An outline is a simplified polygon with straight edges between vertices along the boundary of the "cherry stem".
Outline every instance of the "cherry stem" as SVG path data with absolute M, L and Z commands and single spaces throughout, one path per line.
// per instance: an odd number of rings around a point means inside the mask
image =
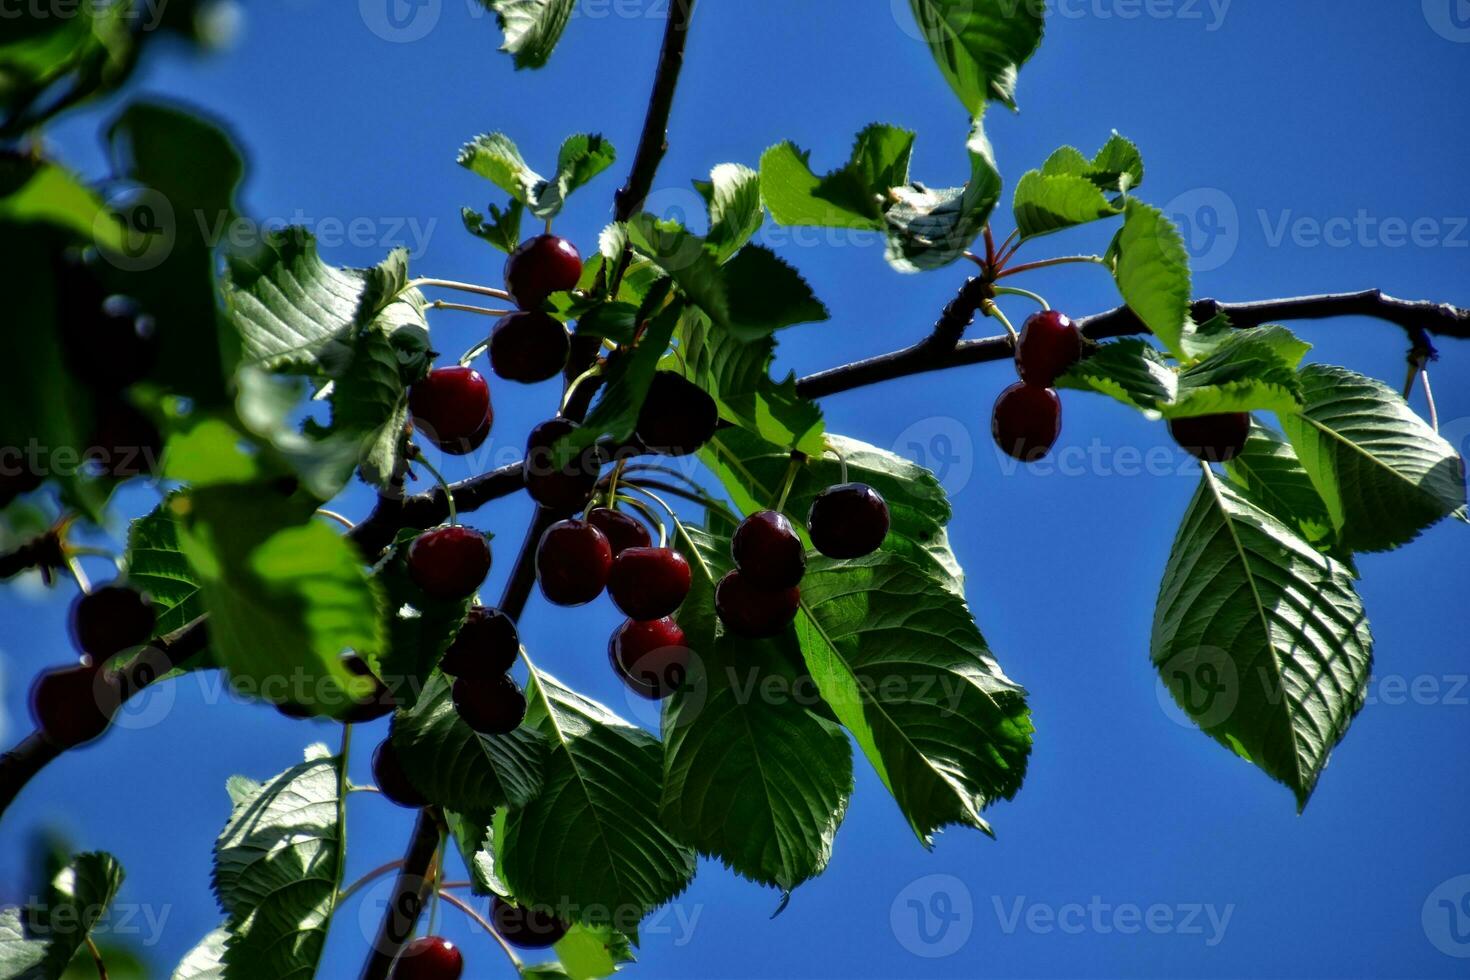
M 339 893 L 335 902 L 339 905 L 373 881 L 403 866 L 403 860 L 399 859 L 384 864 L 368 872 Z
M 1431 424 L 1435 432 L 1439 433 L 1439 422 L 1436 404 L 1431 386 L 1429 373 L 1426 360 L 1425 366 L 1421 368 L 1420 375 L 1425 394 Z
M 92 585 L 87 575 L 78 560 L 75 552 L 68 551 L 65 557 L 65 562 L 67 569 L 74 579 L 82 593 L 86 594 L 92 592 Z
M 337 798 L 337 816 L 339 828 L 338 845 L 339 853 L 347 853 L 347 834 L 346 803 L 348 795 L 348 764 L 350 756 L 353 726 L 350 722 L 344 724 L 339 751 Z
M 505 300 L 513 301 L 513 297 L 506 290 L 457 281 L 425 277 L 413 280 L 408 283 L 406 288 L 431 287 L 446 288 Z
M 489 337 L 477 343 L 467 350 L 459 359 L 458 363 L 463 367 L 467 367 L 478 356 L 488 350 L 489 346 Z
M 691 491 L 679 486 L 654 480 L 644 480 L 636 484 L 626 484 L 634 489 L 646 493 L 651 488 L 705 507 L 715 509 L 735 523 L 739 523 L 740 517 L 726 503 L 710 496 L 691 481 L 687 481 L 696 489 Z M 660 469 L 654 466 L 647 469 Z
M 1015 287 L 994 286 L 992 291 L 998 295 L 1015 295 L 1030 299 L 1039 304 L 1044 311 L 1050 311 L 1051 307 L 1045 298 L 1039 294 L 1031 291 Z
M 341 513 L 325 508 L 318 508 L 316 512 L 318 516 L 326 517 L 340 524 L 350 531 L 355 529 L 355 523 Z
M 100 980 L 108 980 L 108 972 L 101 952 L 92 937 L 89 934 L 86 938 L 86 945 L 95 963 Z
M 1015 251 L 1019 249 L 1021 243 L 1018 240 L 1020 233 L 1020 229 L 1016 227 L 1004 240 L 999 247 L 997 258 L 1002 261 L 1014 255 Z M 1008 253 L 1006 251 L 1014 242 L 1015 248 Z
M 435 895 L 461 911 L 481 927 L 486 930 L 506 955 L 518 973 L 522 970 L 523 964 L 519 957 L 504 939 L 487 920 L 471 907 L 446 889 L 442 887 L 436 890 Z
M 993 266 L 997 256 L 996 248 L 991 227 L 988 222 L 984 228 L 984 238 L 986 249 L 986 264 Z
M 430 309 L 444 309 L 471 313 L 498 318 L 509 315 L 515 311 L 509 310 L 500 310 L 465 304 L 436 300 L 429 304 Z
M 559 414 L 564 414 L 572 397 L 580 387 L 582 383 L 599 375 L 603 369 L 602 361 L 596 361 L 592 366 L 572 380 L 566 387 L 559 409 Z
M 616 499 L 616 492 L 619 481 L 622 476 L 627 463 L 627 456 L 618 460 L 609 478 L 607 497 L 608 505 L 610 508 Z
M 433 858 L 433 869 L 432 876 L 434 883 L 432 892 L 433 900 L 430 911 L 427 929 L 429 935 L 437 934 L 437 926 L 440 916 L 440 901 L 441 885 L 443 878 L 445 849 L 447 836 L 441 828 L 438 847 Z
M 774 509 L 778 513 L 783 511 L 797 474 L 802 464 L 797 455 L 793 454 L 785 476 L 781 490 Z
M 642 501 L 624 494 L 619 496 L 619 500 L 640 513 L 651 528 L 657 530 L 659 537 L 659 547 L 665 547 L 667 542 L 667 530 L 665 522 L 661 520 L 655 511 Z M 642 490 L 637 485 L 630 483 L 625 485 L 627 489 Z
M 988 316 L 998 319 L 1006 329 L 1012 347 L 1014 348 L 1019 342 L 1018 334 L 1000 309 L 992 300 L 986 299 L 981 304 L 982 311 Z
M 1059 257 L 1023 264 L 1005 269 L 996 275 L 997 280 L 1006 278 L 1026 272 L 1051 267 L 1069 264 L 1090 264 L 1107 265 L 1106 261 L 1103 257 L 1095 255 L 1076 255 Z
M 848 483 L 848 465 L 844 454 L 834 446 L 830 445 L 825 446 L 825 451 L 831 453 L 838 459 L 840 468 L 840 483 L 844 484 Z
M 429 462 L 418 448 L 414 447 L 412 454 L 414 459 L 421 465 L 433 476 L 444 492 L 448 510 L 448 525 L 458 525 L 458 519 L 452 484 L 447 481 L 440 471 Z

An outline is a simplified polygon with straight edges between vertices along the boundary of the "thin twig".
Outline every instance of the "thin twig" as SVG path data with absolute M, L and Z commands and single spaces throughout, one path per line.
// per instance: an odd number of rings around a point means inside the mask
M 444 901 L 452 905 L 461 911 L 484 929 L 501 948 L 517 971 L 521 970 L 523 964 L 519 957 L 493 926 L 475 910 L 462 900 L 448 891 L 448 885 L 439 888 L 438 894 Z
M 513 297 L 505 290 L 496 288 L 458 281 L 430 278 L 420 278 L 409 282 L 406 288 L 429 287 L 447 288 L 509 301 L 513 301 Z

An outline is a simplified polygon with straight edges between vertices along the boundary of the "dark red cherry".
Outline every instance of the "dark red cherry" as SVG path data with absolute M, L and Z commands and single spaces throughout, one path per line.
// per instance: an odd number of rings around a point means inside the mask
M 1203 461 L 1218 463 L 1229 461 L 1240 453 L 1246 444 L 1249 435 L 1251 420 L 1249 413 L 1242 412 L 1174 419 L 1169 422 L 1170 432 L 1181 447 Z
M 388 801 L 403 807 L 417 809 L 428 805 L 429 801 L 411 782 L 394 747 L 389 739 L 384 739 L 375 749 L 372 759 L 372 770 L 377 788 Z
M 558 514 L 565 514 L 582 510 L 597 483 L 600 471 L 600 459 L 595 447 L 589 447 L 563 467 L 557 468 L 553 446 L 563 436 L 577 429 L 577 424 L 565 418 L 557 417 L 539 424 L 532 430 L 528 439 L 523 471 L 527 492 L 540 505 Z
M 567 240 L 548 234 L 526 240 L 506 261 L 504 275 L 506 287 L 522 310 L 537 309 L 552 293 L 574 289 L 580 280 L 583 264 L 578 250 Z
M 732 570 L 716 585 L 715 602 L 718 617 L 733 634 L 749 638 L 762 638 L 776 635 L 794 620 L 799 607 L 800 589 L 795 586 L 778 590 L 767 590 L 752 586 L 740 570 Z
M 540 311 L 523 311 L 508 315 L 497 322 L 490 336 L 489 357 L 495 374 L 504 379 L 524 383 L 533 383 L 547 380 L 561 373 L 567 362 L 570 350 L 570 337 L 565 327 L 554 318 Z
M 1015 354 L 1015 363 L 1019 377 L 1026 383 L 1041 387 L 1051 387 L 1054 381 L 1082 358 L 1082 334 L 1068 317 L 1054 309 L 1036 313 L 1029 317 L 1021 331 Z
M 410 577 L 429 596 L 442 599 L 463 599 L 472 595 L 483 581 L 491 566 L 491 550 L 489 540 L 480 532 L 468 527 L 453 525 L 429 530 L 418 536 L 409 547 L 407 561 Z
M 154 319 L 142 312 L 136 301 L 129 297 L 114 295 L 107 298 L 77 321 L 62 324 L 68 367 L 80 380 L 99 389 L 116 392 L 146 377 L 152 369 L 157 358 L 158 348 Z
M 519 654 L 520 642 L 516 623 L 503 612 L 482 606 L 472 606 L 469 611 L 467 618 L 441 659 L 440 669 L 449 676 L 486 680 L 505 674 L 513 667 Z
M 371 679 L 373 686 L 372 691 L 357 703 L 350 706 L 342 717 L 344 721 L 355 723 L 367 723 L 391 714 L 397 707 L 396 700 L 390 688 L 372 672 L 370 665 L 360 656 L 350 652 L 342 657 L 342 662 L 348 671 L 357 676 Z
M 657 620 L 672 614 L 683 602 L 691 588 L 691 572 L 689 564 L 682 554 L 670 548 L 628 548 L 614 558 L 607 584 L 609 595 L 620 610 L 634 620 Z
M 49 670 L 38 675 L 30 691 L 30 710 L 37 728 L 48 741 L 61 748 L 70 748 L 95 739 L 107 729 L 113 714 L 121 703 L 121 693 L 114 674 L 94 666 L 78 665 Z
M 1046 456 L 1060 435 L 1061 425 L 1061 402 L 1055 390 L 1019 382 L 1002 391 L 994 406 L 992 420 L 992 434 L 999 448 L 1014 458 L 1026 462 L 1035 462 Z
M 405 945 L 393 969 L 392 980 L 461 980 L 464 964 L 462 954 L 456 945 L 443 937 L 430 935 L 418 938 Z
M 567 933 L 569 925 L 556 917 L 551 910 L 539 907 L 525 907 L 509 902 L 497 895 L 492 898 L 490 910 L 490 922 L 500 936 L 511 944 L 524 948 L 539 949 L 551 947 Z
M 543 593 L 550 602 L 565 606 L 582 605 L 595 599 L 606 588 L 613 560 L 611 547 L 606 537 L 593 525 L 579 519 L 561 520 L 548 528 L 541 538 L 536 552 L 536 571 Z
M 74 644 L 98 664 L 124 650 L 143 644 L 151 638 L 156 624 L 156 613 L 152 600 L 147 594 L 124 585 L 110 584 L 78 596 L 71 607 L 70 628 Z
M 504 735 L 514 731 L 526 716 L 527 704 L 524 695 L 513 679 L 503 674 L 489 679 L 458 678 L 452 686 L 452 700 L 461 720 L 473 730 L 486 735 Z
M 762 511 L 745 518 L 732 535 L 731 544 L 732 558 L 746 581 L 754 587 L 772 590 L 786 589 L 798 585 L 804 573 L 806 560 L 804 545 L 788 517 L 774 511 Z
M 830 487 L 815 498 L 809 511 L 808 530 L 814 545 L 821 553 L 831 558 L 846 559 L 861 557 L 871 553 L 880 547 L 890 528 L 890 514 L 884 498 L 872 487 L 859 483 L 848 483 Z
M 682 455 L 695 452 L 707 442 L 715 432 L 719 419 L 717 406 L 711 396 L 677 373 L 662 371 L 655 374 L 640 412 L 635 434 L 649 449 L 667 455 Z
M 604 507 L 596 507 L 591 510 L 587 517 L 587 521 L 597 527 L 608 539 L 615 558 L 625 550 L 632 548 L 645 548 L 651 546 L 652 542 L 650 531 L 646 525 L 627 513 Z
M 130 404 L 122 401 L 101 403 L 97 409 L 98 420 L 83 454 L 89 465 L 98 473 L 120 479 L 151 475 L 158 471 L 163 451 L 163 439 L 153 421 Z
M 609 642 L 609 658 L 615 670 L 631 690 L 648 700 L 660 700 L 669 696 L 682 684 L 687 674 L 691 652 L 687 647 L 684 632 L 670 617 L 646 621 L 628 620 L 615 630 Z
M 478 372 L 468 367 L 454 366 L 435 369 L 410 389 L 409 406 L 416 431 L 442 451 L 456 455 L 469 453 L 481 445 L 493 424 L 493 412 L 488 384 Z

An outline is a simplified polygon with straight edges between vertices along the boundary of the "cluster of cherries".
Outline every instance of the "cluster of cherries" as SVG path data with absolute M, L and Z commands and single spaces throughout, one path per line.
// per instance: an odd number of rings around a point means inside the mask
M 1061 401 L 1054 387 L 1055 380 L 1083 358 L 1083 340 L 1080 330 L 1067 316 L 1053 309 L 1035 313 L 1024 324 L 1016 346 L 1015 362 L 1020 381 L 1005 389 L 996 401 L 992 416 L 992 433 L 1000 450 L 1023 462 L 1037 462 L 1049 453 L 1061 433 Z M 1193 455 L 1206 462 L 1226 462 L 1243 450 L 1250 430 L 1250 413 L 1239 412 L 1170 420 L 1170 432 L 1179 445 Z

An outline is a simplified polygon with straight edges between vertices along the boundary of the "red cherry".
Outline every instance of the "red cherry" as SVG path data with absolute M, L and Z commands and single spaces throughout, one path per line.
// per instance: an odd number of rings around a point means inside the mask
M 551 910 L 539 907 L 527 907 L 514 904 L 497 895 L 492 898 L 490 913 L 490 921 L 499 935 L 508 942 L 519 947 L 539 949 L 551 947 L 567 933 L 569 925 L 552 914 Z
M 570 351 L 570 334 L 559 321 L 540 311 L 511 313 L 498 321 L 490 335 L 489 358 L 495 374 L 503 379 L 524 383 L 533 383 L 547 380 L 561 373 L 567 362 Z
M 800 591 L 796 586 L 779 590 L 764 590 L 751 585 L 747 578 L 739 570 L 732 570 L 716 585 L 715 600 L 717 615 L 733 634 L 749 638 L 762 638 L 776 635 L 794 620 L 799 607 Z
M 626 549 L 614 558 L 607 584 L 610 597 L 620 610 L 634 620 L 655 620 L 672 614 L 683 603 L 692 585 L 690 565 L 683 555 L 673 549 L 647 547 Z
M 587 521 L 602 531 L 609 541 L 615 558 L 628 548 L 649 547 L 652 543 L 651 535 L 647 526 L 629 514 L 605 507 L 595 507 L 588 514 Z
M 420 534 L 409 547 L 407 560 L 410 577 L 430 597 L 442 599 L 462 599 L 471 596 L 483 581 L 491 566 L 491 550 L 489 540 L 480 532 L 464 526 L 455 525 L 437 528 Z
M 557 469 L 553 446 L 561 437 L 577 429 L 577 424 L 565 418 L 557 417 L 537 425 L 529 435 L 523 467 L 523 474 L 528 494 L 540 505 L 560 515 L 582 510 L 599 479 L 600 459 L 595 447 L 589 447 L 562 468 Z
M 484 735 L 504 735 L 513 732 L 524 719 L 528 707 L 524 695 L 514 680 L 504 674 L 487 680 L 460 678 L 454 682 L 451 692 L 454 705 L 462 721 L 473 730 Z
M 523 310 L 537 309 L 552 293 L 574 289 L 580 280 L 583 264 L 578 250 L 567 240 L 548 234 L 526 240 L 506 261 L 504 275 L 506 288 Z
M 1081 333 L 1068 317 L 1054 309 L 1033 314 L 1023 326 L 1015 352 L 1015 363 L 1019 377 L 1028 384 L 1049 388 L 1055 380 L 1081 359 L 1083 346 Z
M 613 560 L 611 547 L 606 537 L 593 524 L 577 519 L 566 519 L 553 524 L 541 537 L 536 554 L 536 571 L 543 593 L 549 601 L 562 606 L 574 606 L 588 603 L 599 596 L 607 584 Z
M 456 677 L 465 677 L 477 680 L 489 680 L 506 673 L 513 667 L 519 654 L 520 640 L 515 622 L 505 613 L 482 606 L 472 606 L 469 611 L 467 618 L 440 661 L 441 672 Z
M 392 975 L 393 980 L 458 980 L 462 975 L 464 963 L 460 950 L 449 940 L 439 936 L 425 936 L 416 939 L 405 945 L 394 967 Z
M 695 452 L 713 436 L 719 421 L 717 405 L 710 395 L 680 375 L 665 370 L 655 374 L 638 417 L 636 435 L 649 449 L 667 455 L 683 455 Z
M 478 372 L 468 367 L 455 366 L 435 369 L 410 389 L 409 405 L 416 430 L 443 452 L 461 455 L 471 452 L 482 444 L 494 420 L 488 384 Z
M 628 620 L 615 630 L 609 642 L 609 658 L 615 670 L 631 690 L 648 700 L 660 700 L 669 696 L 680 686 L 687 675 L 691 652 L 687 647 L 684 632 L 670 617 L 647 621 Z
M 396 751 L 389 740 L 385 739 L 375 749 L 372 759 L 372 769 L 376 786 L 385 799 L 399 806 L 415 809 L 427 806 L 430 802 L 412 783 Z
M 158 342 L 153 318 L 143 313 L 134 299 L 114 294 L 88 310 L 68 310 L 69 304 L 62 302 L 63 321 L 61 325 L 68 365 L 77 377 L 95 388 L 115 392 L 141 380 L 150 373 L 157 358 Z M 78 313 L 82 314 L 77 320 L 70 319 Z
M 1060 435 L 1061 423 L 1061 402 L 1055 390 L 1018 382 L 1003 391 L 994 405 L 992 421 L 992 434 L 998 446 L 1009 455 L 1024 462 L 1035 462 L 1046 456 Z
M 70 628 L 73 641 L 80 650 L 92 657 L 95 663 L 100 663 L 122 651 L 147 642 L 152 636 L 156 623 L 156 612 L 151 598 L 146 594 L 127 586 L 111 584 L 78 596 L 71 607 Z
M 880 547 L 890 528 L 890 512 L 883 497 L 872 487 L 859 483 L 849 483 L 830 487 L 815 498 L 809 512 L 808 530 L 816 550 L 831 558 L 848 559 L 865 556 Z
M 1251 420 L 1249 413 L 1242 412 L 1174 419 L 1169 422 L 1170 432 L 1181 447 L 1203 461 L 1218 463 L 1226 462 L 1238 455 L 1244 447 L 1249 435 Z
M 32 686 L 30 694 L 30 710 L 37 728 L 48 741 L 61 748 L 71 748 L 97 738 L 108 728 L 113 714 L 121 703 L 121 692 L 115 676 L 110 672 L 86 664 L 49 670 L 38 675 Z
M 732 558 L 747 582 L 758 589 L 780 590 L 798 585 L 804 573 L 806 560 L 804 545 L 789 519 L 776 511 L 762 511 L 745 518 L 736 529 L 731 540 Z
M 163 451 L 163 439 L 153 421 L 127 402 L 115 401 L 98 405 L 96 411 L 98 422 L 83 453 L 84 458 L 92 469 L 100 474 L 120 479 L 152 475 L 158 471 Z

